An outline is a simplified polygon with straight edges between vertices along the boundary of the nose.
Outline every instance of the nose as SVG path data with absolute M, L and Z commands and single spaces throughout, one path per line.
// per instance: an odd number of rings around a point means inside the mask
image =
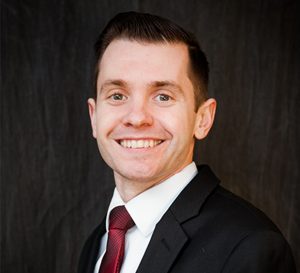
M 153 123 L 153 118 L 146 103 L 141 101 L 140 102 L 136 101 L 131 104 L 130 103 L 129 108 L 127 113 L 124 117 L 123 120 L 123 124 L 128 127 L 132 127 L 137 128 L 147 126 L 151 126 Z

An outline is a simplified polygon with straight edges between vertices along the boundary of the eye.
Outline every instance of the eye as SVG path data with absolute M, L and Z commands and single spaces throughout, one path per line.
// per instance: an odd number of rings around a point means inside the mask
M 109 99 L 113 100 L 114 101 L 122 101 L 126 100 L 126 96 L 120 93 L 116 93 L 112 94 L 110 97 L 109 95 Z
M 158 94 L 160 95 L 156 96 L 155 100 L 162 102 L 166 102 L 171 100 L 172 99 L 169 95 L 163 94 Z

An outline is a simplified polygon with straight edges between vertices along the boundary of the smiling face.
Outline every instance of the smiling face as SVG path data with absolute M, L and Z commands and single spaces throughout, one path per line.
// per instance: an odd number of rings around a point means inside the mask
M 189 61 L 187 48 L 184 44 L 156 43 L 142 43 L 126 40 L 115 40 L 106 49 L 99 65 L 99 73 L 97 81 L 97 100 L 89 99 L 89 108 L 93 132 L 93 136 L 97 139 L 98 147 L 103 158 L 114 171 L 117 187 L 122 188 L 127 183 L 137 185 L 141 191 L 158 183 L 178 172 L 192 162 L 195 136 L 200 139 L 205 137 L 212 123 L 215 105 L 214 100 L 206 101 L 199 109 L 197 113 L 193 110 L 195 105 L 193 85 L 188 76 L 188 69 Z M 211 120 L 205 116 L 207 112 L 211 112 Z

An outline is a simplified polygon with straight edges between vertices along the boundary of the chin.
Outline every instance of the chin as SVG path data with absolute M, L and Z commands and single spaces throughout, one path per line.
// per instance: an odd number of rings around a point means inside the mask
M 133 167 L 135 168 L 130 167 L 126 168 L 116 168 L 115 171 L 119 176 L 125 178 L 126 180 L 140 182 L 144 182 L 146 183 L 152 181 L 154 182 L 155 181 L 159 178 L 158 177 L 156 174 L 159 172 L 155 169 L 151 168 L 148 167 L 150 166 L 142 166 L 138 167 L 138 166 Z

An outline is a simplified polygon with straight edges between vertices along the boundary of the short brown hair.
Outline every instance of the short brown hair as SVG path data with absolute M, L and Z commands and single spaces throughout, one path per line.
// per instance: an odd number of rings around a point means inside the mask
M 116 39 L 126 39 L 136 41 L 155 43 L 165 42 L 174 43 L 184 43 L 188 49 L 190 60 L 190 77 L 193 83 L 194 87 L 196 109 L 207 99 L 207 95 L 209 71 L 208 63 L 206 57 L 194 35 L 185 30 L 176 24 L 164 18 L 158 16 L 145 13 L 131 12 L 127 12 L 118 14 L 110 20 L 98 38 L 95 47 L 97 61 L 95 75 L 95 83 L 96 97 L 97 95 L 96 84 L 99 71 L 99 64 L 104 53 L 104 52 L 111 42 Z

